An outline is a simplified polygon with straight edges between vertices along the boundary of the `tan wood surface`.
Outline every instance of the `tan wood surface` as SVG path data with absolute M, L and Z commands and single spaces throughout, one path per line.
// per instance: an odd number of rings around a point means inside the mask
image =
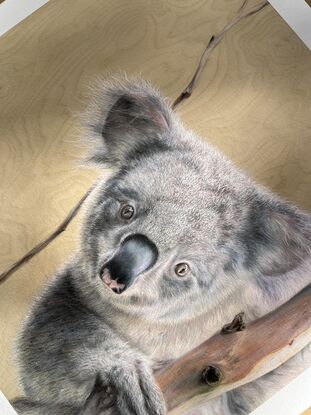
M 242 0 L 131 0 L 92 0 L 52 0 L 12 30 L 0 38 L 0 270 L 4 269 L 53 229 L 81 196 L 97 175 L 97 171 L 83 170 L 73 164 L 82 152 L 74 143 L 79 121 L 75 114 L 83 108 L 83 98 L 89 82 L 97 76 L 105 76 L 118 70 L 124 70 L 131 74 L 139 73 L 156 84 L 168 96 L 173 100 L 189 80 L 199 56 L 213 32 L 218 30 L 234 15 Z M 299 39 L 270 6 L 261 13 L 242 22 L 228 34 L 219 47 L 215 50 L 192 98 L 178 110 L 185 123 L 199 133 L 205 136 L 257 180 L 305 208 L 311 209 L 311 167 L 310 163 L 311 151 L 311 54 Z M 58 265 L 66 259 L 74 247 L 78 235 L 79 219 L 65 233 L 47 249 L 0 287 L 0 389 L 10 398 L 18 393 L 16 370 L 12 360 L 13 340 L 34 296 Z

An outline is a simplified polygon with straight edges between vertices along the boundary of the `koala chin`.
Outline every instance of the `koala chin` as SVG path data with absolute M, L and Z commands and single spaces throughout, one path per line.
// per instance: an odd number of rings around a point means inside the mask
M 242 310 L 250 321 L 276 308 L 310 283 L 311 216 L 253 181 L 213 147 L 184 127 L 163 97 L 148 83 L 138 78 L 99 82 L 94 89 L 90 104 L 83 117 L 83 140 L 90 149 L 85 162 L 97 165 L 99 169 L 110 168 L 109 178 L 101 176 L 85 205 L 78 249 L 67 264 L 60 268 L 34 303 L 18 338 L 17 355 L 24 398 L 17 399 L 12 403 L 19 415 L 91 415 L 108 414 L 131 415 L 161 415 L 166 413 L 164 399 L 153 378 L 153 369 L 162 362 L 177 358 L 211 336 Z M 310 364 L 310 346 L 273 372 L 258 380 L 200 406 L 187 413 L 211 415 L 246 414 Z

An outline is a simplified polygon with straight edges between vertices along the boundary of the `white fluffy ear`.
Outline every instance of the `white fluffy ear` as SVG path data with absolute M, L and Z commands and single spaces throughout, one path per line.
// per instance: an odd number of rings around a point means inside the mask
M 171 127 L 172 111 L 164 99 L 146 82 L 142 80 L 127 80 L 123 81 L 107 82 L 98 83 L 93 95 L 90 105 L 84 116 L 86 131 L 84 140 L 93 146 L 89 160 L 96 163 L 119 167 L 125 164 L 128 160 L 138 158 L 149 153 L 167 149 L 169 145 L 168 139 Z
M 253 203 L 249 213 L 247 224 L 240 236 L 240 242 L 243 242 L 245 253 L 245 265 L 257 275 L 275 276 L 283 274 L 299 266 L 304 259 L 310 254 L 311 242 L 311 219 L 309 215 L 282 201 L 258 200 Z

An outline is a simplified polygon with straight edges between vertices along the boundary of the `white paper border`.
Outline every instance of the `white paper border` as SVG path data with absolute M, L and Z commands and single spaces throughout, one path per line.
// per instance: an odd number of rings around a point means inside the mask
M 42 6 L 48 2 L 48 0 L 6 0 L 0 4 L 0 36 L 8 31 L 24 19 Z
M 303 0 L 268 0 L 274 8 L 289 25 L 296 33 L 302 40 L 311 51 L 311 7 Z
M 15 411 L 12 407 L 8 401 L 5 397 L 3 393 L 0 390 L 0 414 L 3 415 L 17 415 Z
M 311 407 L 311 368 L 309 368 L 292 381 L 250 414 L 253 415 L 301 415 L 303 412 Z

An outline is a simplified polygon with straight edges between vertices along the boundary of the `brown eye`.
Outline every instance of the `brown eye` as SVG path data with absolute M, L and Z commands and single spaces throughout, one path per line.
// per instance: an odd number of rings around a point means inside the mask
M 135 211 L 133 206 L 128 204 L 123 206 L 122 206 L 120 210 L 120 217 L 123 219 L 128 220 L 132 218 L 134 214 Z
M 190 269 L 189 265 L 186 263 L 180 263 L 175 266 L 175 272 L 177 276 L 182 277 L 186 276 L 189 273 Z

